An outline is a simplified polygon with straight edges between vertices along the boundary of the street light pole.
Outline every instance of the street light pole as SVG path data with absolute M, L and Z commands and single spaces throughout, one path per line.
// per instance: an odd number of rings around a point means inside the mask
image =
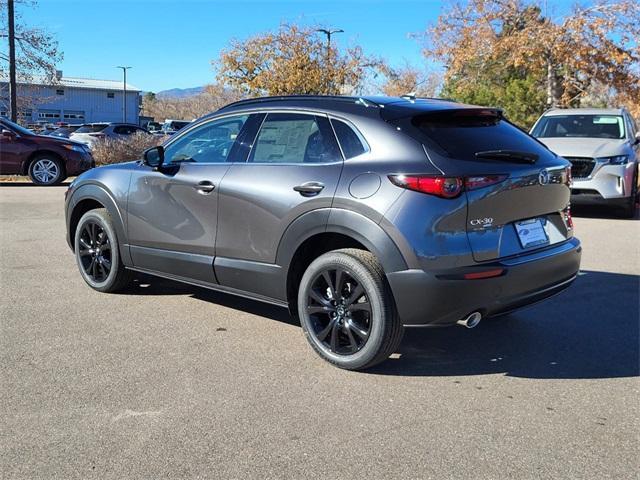
M 326 56 L 327 60 L 327 70 L 325 74 L 326 76 L 325 84 L 326 94 L 328 94 L 330 90 L 330 78 L 328 69 L 329 69 L 331 65 L 330 61 L 331 51 L 331 38 L 333 34 L 340 33 L 344 33 L 344 30 L 340 29 L 333 29 L 335 30 L 327 29 L 317 29 L 316 32 L 322 33 L 326 35 L 327 41 L 327 52 Z
M 7 11 L 8 15 L 8 33 L 9 55 L 9 75 L 10 117 L 11 121 L 17 122 L 17 91 L 16 72 L 15 49 L 15 31 L 14 8 L 14 0 L 8 0 L 8 7 Z
M 127 66 L 118 66 L 115 68 L 119 68 L 123 70 L 123 122 L 126 123 L 127 121 L 127 113 L 126 100 L 127 102 L 126 96 L 127 90 L 126 77 L 127 73 L 126 71 L 133 67 Z

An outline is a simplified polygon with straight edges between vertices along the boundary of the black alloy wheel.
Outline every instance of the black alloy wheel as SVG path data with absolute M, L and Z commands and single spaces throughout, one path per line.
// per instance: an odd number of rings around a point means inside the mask
M 316 338 L 320 342 L 332 352 L 339 355 L 350 355 L 357 352 L 363 348 L 369 338 L 371 327 L 371 305 L 362 284 L 355 279 L 349 271 L 340 267 L 326 269 L 317 275 L 307 291 L 307 312 L 311 320 L 311 332 Z
M 111 243 L 106 230 L 98 223 L 94 221 L 89 221 L 83 224 L 79 240 L 79 249 L 78 253 L 81 265 L 88 277 L 96 283 L 101 283 L 107 280 L 112 267 L 112 254 Z

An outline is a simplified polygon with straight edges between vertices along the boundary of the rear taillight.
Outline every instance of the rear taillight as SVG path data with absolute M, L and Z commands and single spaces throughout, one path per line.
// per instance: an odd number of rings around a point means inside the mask
M 443 198 L 454 198 L 460 195 L 463 190 L 463 183 L 462 179 L 455 177 L 429 176 L 421 175 L 390 175 L 389 179 L 396 185 L 403 188 L 437 196 Z
M 564 220 L 568 230 L 573 230 L 574 226 L 572 218 L 570 206 L 567 206 L 563 211 Z
M 508 175 L 495 175 L 460 177 L 450 177 L 427 175 L 390 175 L 389 178 L 391 182 L 400 187 L 449 199 L 458 197 L 465 190 L 473 190 L 497 184 L 505 180 Z

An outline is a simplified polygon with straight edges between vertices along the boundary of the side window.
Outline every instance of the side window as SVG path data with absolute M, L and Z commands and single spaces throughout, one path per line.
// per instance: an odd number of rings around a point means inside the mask
M 176 141 L 172 142 L 165 147 L 165 158 L 167 163 L 191 162 L 210 163 L 222 163 L 233 160 L 232 149 L 241 130 L 247 120 L 248 114 L 211 121 L 199 126 L 179 137 Z
M 367 150 L 363 144 L 358 134 L 346 123 L 332 118 L 331 122 L 333 126 L 339 142 L 346 159 L 353 158 L 366 152 Z
M 338 145 L 326 117 L 302 114 L 276 113 L 269 113 L 263 123 L 252 149 L 249 161 L 255 163 L 327 163 L 343 161 Z

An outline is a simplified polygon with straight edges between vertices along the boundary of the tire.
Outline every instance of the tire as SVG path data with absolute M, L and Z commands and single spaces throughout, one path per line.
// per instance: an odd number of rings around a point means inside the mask
M 39 154 L 29 163 L 28 174 L 33 183 L 37 185 L 46 186 L 59 185 L 66 177 L 66 175 L 63 163 L 58 157 L 48 154 Z
M 74 243 L 76 261 L 82 277 L 89 286 L 95 290 L 107 293 L 119 291 L 129 284 L 131 277 L 131 272 L 124 267 L 119 251 L 119 246 L 115 229 L 111 218 L 107 210 L 102 208 L 88 211 L 81 218 L 76 229 Z
M 399 346 L 404 330 L 396 310 L 394 300 L 380 264 L 370 252 L 354 249 L 341 249 L 321 255 L 309 265 L 301 280 L 298 296 L 298 311 L 303 332 L 311 346 L 323 359 L 340 368 L 351 370 L 365 370 L 387 359 Z

